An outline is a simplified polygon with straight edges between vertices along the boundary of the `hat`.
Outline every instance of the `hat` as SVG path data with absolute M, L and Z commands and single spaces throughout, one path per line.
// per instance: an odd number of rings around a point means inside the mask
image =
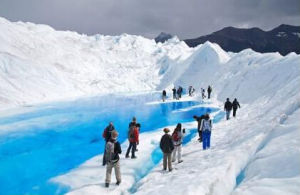
M 111 133 L 111 137 L 112 139 L 116 139 L 118 135 L 118 132 L 115 130 L 114 129 Z
M 136 117 L 134 117 L 133 116 L 132 121 L 136 121 Z
M 171 131 L 167 128 L 165 128 L 162 130 L 166 133 L 170 132 Z

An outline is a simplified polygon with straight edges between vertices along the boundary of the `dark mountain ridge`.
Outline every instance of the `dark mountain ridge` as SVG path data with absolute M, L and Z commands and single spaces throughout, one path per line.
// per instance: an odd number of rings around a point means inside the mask
M 283 24 L 269 31 L 264 31 L 258 28 L 243 29 L 239 28 L 231 27 L 227 27 L 208 35 L 203 36 L 193 39 L 188 39 L 184 40 L 188 46 L 192 47 L 196 47 L 197 45 L 202 44 L 208 41 L 219 44 L 222 48 L 226 51 L 238 52 L 244 49 L 250 48 L 255 51 L 263 53 L 268 52 L 278 52 L 283 55 L 287 55 L 288 53 L 293 52 L 300 54 L 300 26 L 295 26 Z

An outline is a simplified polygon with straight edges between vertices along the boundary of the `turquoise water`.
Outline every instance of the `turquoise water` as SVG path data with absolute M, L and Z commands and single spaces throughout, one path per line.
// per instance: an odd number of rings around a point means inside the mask
M 0 194 L 62 194 L 68 191 L 66 187 L 48 182 L 49 179 L 56 176 L 67 172 L 76 167 L 88 159 L 103 152 L 104 142 L 101 135 L 107 124 L 112 120 L 119 133 L 119 140 L 121 143 L 127 139 L 128 124 L 134 115 L 141 124 L 141 133 L 154 130 L 169 125 L 174 125 L 178 123 L 193 121 L 192 115 L 199 115 L 208 112 L 214 112 L 219 109 L 213 108 L 206 108 L 196 107 L 180 112 L 172 112 L 178 110 L 198 105 L 201 103 L 192 101 L 151 104 L 145 104 L 147 102 L 159 99 L 160 94 L 142 95 L 124 97 L 120 96 L 105 96 L 66 102 L 61 102 L 33 107 L 30 112 L 23 113 L 0 118 L 0 132 L 6 132 L 0 134 Z M 154 161 L 158 161 L 160 157 L 157 151 L 154 151 Z M 186 139 L 191 139 L 194 135 L 190 134 Z M 10 131 L 4 131 L 8 129 L 9 127 Z

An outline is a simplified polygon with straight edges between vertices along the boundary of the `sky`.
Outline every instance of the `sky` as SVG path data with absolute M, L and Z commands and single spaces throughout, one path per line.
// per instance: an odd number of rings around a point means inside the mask
M 20 21 L 47 24 L 58 30 L 69 30 L 90 35 L 96 34 L 113 35 L 119 35 L 123 33 L 146 36 L 148 38 L 154 38 L 161 32 L 166 32 L 177 36 L 181 39 L 194 38 L 214 32 L 228 26 L 243 28 L 258 27 L 264 30 L 269 30 L 281 24 L 288 24 L 300 26 L 300 0 L 0 0 L 0 16 L 12 21 Z

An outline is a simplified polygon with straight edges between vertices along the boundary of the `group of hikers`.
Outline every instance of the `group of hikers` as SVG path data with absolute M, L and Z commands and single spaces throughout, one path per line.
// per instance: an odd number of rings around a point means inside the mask
M 180 85 L 177 90 L 175 86 L 174 86 L 173 90 L 172 88 L 173 99 L 179 100 L 182 97 L 183 89 Z M 195 89 L 193 86 L 189 86 L 188 89 L 189 96 L 193 96 L 196 90 Z M 207 89 L 207 96 L 208 94 L 207 98 L 210 99 L 212 90 L 212 87 L 209 85 Z M 166 90 L 163 90 L 162 93 L 162 100 L 164 103 L 167 97 L 167 93 Z M 201 88 L 201 91 L 202 99 L 205 99 L 206 97 L 205 93 L 205 89 L 203 88 Z
M 224 111 L 226 111 L 226 120 L 229 120 L 230 118 L 230 114 L 232 109 L 233 111 L 233 117 L 236 117 L 236 112 L 238 108 L 242 108 L 241 107 L 239 103 L 235 97 L 234 101 L 231 103 L 229 99 L 228 97 L 224 105 Z
M 106 172 L 105 187 L 109 187 L 111 180 L 111 172 L 114 167 L 117 183 L 116 181 L 116 185 L 120 185 L 121 181 L 120 164 L 119 159 L 120 159 L 119 155 L 122 151 L 121 150 L 120 143 L 117 141 L 118 133 L 115 129 L 113 124 L 111 121 L 108 126 L 104 130 L 102 135 L 105 140 L 105 148 L 103 158 L 103 166 L 106 165 Z M 163 153 L 163 170 L 167 170 L 172 171 L 172 164 L 177 158 L 178 163 L 182 163 L 182 150 L 183 138 L 186 132 L 181 123 L 178 123 L 172 134 L 169 134 L 171 129 L 167 128 L 163 128 L 164 134 L 161 138 L 159 146 Z M 210 143 L 212 127 L 212 121 L 208 112 L 206 114 L 199 116 L 194 115 L 193 117 L 197 122 L 197 128 L 199 136 L 198 140 L 202 145 L 203 150 L 210 149 Z M 131 151 L 131 159 L 137 158 L 135 154 L 138 151 L 137 146 L 139 143 L 139 133 L 141 125 L 137 122 L 134 116 L 128 127 L 128 137 L 129 145 L 125 157 L 128 158 Z M 224 109 L 226 112 L 226 119 L 229 120 L 231 111 L 233 108 L 233 116 L 236 117 L 236 110 L 241 106 L 235 97 L 234 101 L 231 103 L 228 97 L 224 105 Z M 207 90 L 210 91 L 208 97 L 210 97 L 211 90 Z

